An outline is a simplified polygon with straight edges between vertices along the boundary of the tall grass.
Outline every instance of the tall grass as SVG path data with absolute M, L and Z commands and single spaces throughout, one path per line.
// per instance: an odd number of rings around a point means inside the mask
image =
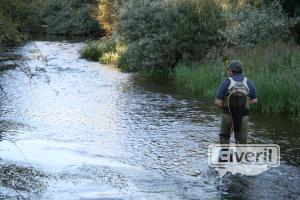
M 256 106 L 257 110 L 268 113 L 283 113 L 294 118 L 300 118 L 300 48 L 296 46 L 285 44 L 275 44 L 271 46 L 258 46 L 254 48 L 247 48 L 231 50 L 229 59 L 237 59 L 241 60 L 244 66 L 244 73 L 249 79 L 253 80 L 256 86 L 258 95 L 258 103 Z M 212 63 L 207 63 L 181 64 L 177 65 L 175 72 L 176 82 L 197 95 L 213 98 L 222 79 L 225 79 L 226 66 L 221 62 L 216 62 Z
M 225 78 L 223 64 L 219 63 L 193 63 L 189 64 L 181 63 L 176 66 L 175 71 L 175 78 L 179 86 L 179 87 L 183 87 L 190 91 L 194 94 L 206 97 L 214 97 L 216 88 L 219 86 L 221 80 Z

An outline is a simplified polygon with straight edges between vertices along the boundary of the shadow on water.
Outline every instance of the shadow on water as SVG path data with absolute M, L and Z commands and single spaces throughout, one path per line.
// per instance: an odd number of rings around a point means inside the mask
M 296 185 L 298 185 L 300 180 L 299 176 L 297 175 L 299 172 L 298 168 L 291 167 L 282 164 L 279 168 L 273 168 L 268 171 L 256 176 L 249 176 L 229 175 L 224 177 L 219 187 L 220 190 L 223 191 L 221 195 L 221 199 L 259 199 L 299 199 L 300 191 L 298 190 Z
M 293 165 L 300 166 L 300 136 L 299 138 L 300 130 L 300 123 L 291 121 L 282 116 L 276 116 L 268 115 L 256 114 L 252 116 L 252 123 L 253 121 L 252 128 L 253 128 L 252 139 L 255 143 L 268 143 L 266 142 L 278 144 L 280 147 L 281 155 L 282 159 L 288 163 Z
M 41 34 L 35 33 L 37 34 L 31 34 L 31 40 L 34 41 L 44 41 L 61 42 L 67 42 L 72 43 L 83 42 L 87 40 L 89 38 L 85 36 L 68 35 L 64 35 L 50 34 Z

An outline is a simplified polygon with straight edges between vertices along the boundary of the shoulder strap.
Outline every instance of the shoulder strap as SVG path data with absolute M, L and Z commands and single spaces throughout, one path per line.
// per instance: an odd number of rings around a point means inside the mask
M 248 90 L 249 92 L 249 88 L 247 82 L 247 77 L 244 77 L 242 84 L 243 82 L 243 84 Z
M 236 85 L 236 81 L 231 77 L 227 78 L 230 80 L 230 84 L 228 88 L 229 90 Z

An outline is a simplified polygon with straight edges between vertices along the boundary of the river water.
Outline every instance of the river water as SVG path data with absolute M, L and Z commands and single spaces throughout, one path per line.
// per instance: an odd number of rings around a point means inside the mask
M 35 199 L 158 199 L 164 200 L 169 199 L 297 199 L 300 195 L 300 154 L 299 125 L 277 117 L 257 115 L 252 117 L 250 127 L 250 139 L 258 143 L 273 143 L 281 145 L 282 157 L 281 165 L 260 175 L 248 177 L 242 176 L 230 176 L 221 180 L 217 173 L 207 166 L 207 149 L 209 144 L 218 142 L 220 115 L 209 103 L 188 97 L 177 91 L 174 85 L 160 80 L 147 80 L 133 74 L 123 73 L 113 67 L 103 65 L 80 58 L 79 51 L 83 44 L 64 41 L 32 41 L 14 51 L 22 56 L 24 60 L 18 61 L 19 67 L 1 73 L 1 85 L 4 90 L 1 94 L 0 125 L 1 129 L 0 154 L 0 171 L 2 175 L 0 189 L 0 198 Z

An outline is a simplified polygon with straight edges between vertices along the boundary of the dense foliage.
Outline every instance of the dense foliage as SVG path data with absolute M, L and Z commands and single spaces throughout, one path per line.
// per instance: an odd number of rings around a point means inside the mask
M 28 1 L 14 0 L 15 1 L 7 0 L 1 0 L 0 3 L 0 46 L 3 45 L 12 45 L 17 44 L 28 38 L 28 34 L 26 33 L 30 24 L 31 15 L 31 11 L 29 6 L 28 5 Z
M 258 7 L 254 7 L 250 5 L 246 5 L 240 8 L 232 7 L 228 8 L 225 14 L 227 21 L 227 25 L 225 30 L 224 35 L 227 40 L 229 44 L 233 45 L 242 46 L 253 46 L 257 44 L 267 44 L 278 41 L 287 41 L 290 36 L 290 27 L 289 27 L 292 22 L 292 20 L 288 18 L 278 1 L 275 2 L 264 4 Z
M 100 27 L 98 22 L 96 19 L 97 10 L 96 9 L 97 1 L 95 0 L 53 0 L 49 1 L 44 1 L 45 6 L 44 19 L 44 23 L 48 25 L 48 33 L 67 34 L 84 35 L 94 33 L 100 31 Z
M 220 8 L 215 1 L 208 0 L 200 1 L 195 0 L 187 1 L 182 0 L 174 1 L 156 1 L 148 0 L 142 1 L 136 0 L 132 0 L 127 2 L 123 2 L 122 8 L 120 11 L 114 38 L 118 40 L 118 46 L 122 46 L 121 51 L 116 48 L 111 52 L 105 55 L 118 55 L 119 60 L 115 62 L 120 66 L 129 70 L 143 69 L 154 69 L 162 71 L 168 70 L 170 67 L 174 67 L 178 62 L 191 60 L 195 61 L 199 61 L 204 58 L 209 50 L 221 48 L 222 44 L 222 36 L 220 30 L 225 25 Z M 98 49 L 106 48 L 98 43 Z M 86 48 L 87 52 L 82 55 L 87 55 L 90 51 Z M 103 60 L 101 54 L 98 59 Z
M 230 0 L 198 1 L 194 0 L 190 1 L 180 0 L 145 0 L 141 1 L 133 0 L 23 0 L 0 0 L 0 44 L 12 45 L 20 42 L 28 38 L 28 33 L 37 32 L 45 32 L 57 34 L 90 34 L 101 36 L 105 34 L 108 36 L 119 34 L 127 41 L 129 46 L 127 55 L 123 62 L 131 64 L 133 63 L 140 64 L 135 62 L 136 58 L 132 57 L 130 52 L 140 52 L 138 48 L 143 48 L 142 44 L 150 48 L 156 48 L 154 43 L 161 43 L 168 48 L 177 43 L 172 40 L 168 41 L 168 37 L 176 37 L 180 36 L 185 41 L 194 44 L 193 38 L 182 34 L 178 34 L 178 27 L 187 34 L 192 25 L 195 29 L 190 31 L 195 33 L 197 28 L 202 31 L 204 26 L 198 26 L 199 22 L 205 20 L 194 16 L 199 14 L 201 9 L 199 4 L 206 5 L 215 3 L 218 7 L 227 8 L 233 5 L 236 9 L 227 13 L 225 17 L 228 25 L 225 31 L 225 37 L 230 42 L 234 44 L 239 43 L 253 44 L 262 41 L 276 40 L 280 37 L 287 38 L 290 34 L 300 41 L 300 20 L 290 23 L 280 7 L 275 6 L 279 1 L 289 17 L 300 17 L 300 2 L 292 0 L 278 1 L 280 0 Z M 131 31 L 136 32 L 135 28 L 140 31 L 145 23 L 154 23 L 151 31 L 155 31 L 155 34 L 147 34 L 140 38 L 132 42 L 119 30 L 123 30 L 127 33 Z M 172 63 L 190 56 L 194 59 L 194 53 L 186 53 L 186 48 L 182 50 L 184 43 L 181 47 L 176 49 L 176 55 L 167 58 L 171 67 Z M 145 55 L 138 55 L 144 59 L 141 63 L 149 63 Z M 160 32 L 164 33 L 160 40 L 153 35 L 159 35 Z M 156 66 L 159 67 L 166 64 L 159 61 Z M 141 39 L 141 45 L 132 44 Z M 219 14 L 217 14 L 209 20 L 217 19 Z M 153 45 L 148 45 L 148 40 L 153 40 Z M 157 9 L 157 16 L 152 17 L 155 10 Z M 192 20 L 185 24 L 184 20 Z M 206 12 L 214 15 L 210 10 Z M 160 25 L 154 27 L 155 22 Z M 199 39 L 196 33 L 195 40 Z M 205 37 L 205 34 L 201 34 L 201 37 Z M 163 54 L 167 53 L 159 49 Z M 194 13 L 198 9 L 199 13 Z M 101 30 L 105 28 L 105 33 Z M 267 34 L 272 38 L 266 37 Z M 117 28 L 121 25 L 121 29 Z
M 83 35 L 92 34 L 101 35 L 101 27 L 97 19 L 98 15 L 98 0 L 22 0 L 0 0 L 0 45 L 15 45 L 29 38 L 30 33 L 40 32 L 60 34 Z
M 102 41 L 88 41 L 86 46 L 81 50 L 81 53 L 83 57 L 88 58 L 95 61 L 100 61 L 101 63 L 108 64 L 112 64 L 117 65 L 120 59 L 120 56 L 125 52 L 126 48 L 126 47 L 119 42 L 114 38 L 109 38 L 111 39 L 105 39 Z
M 190 1 L 172 1 L 168 2 L 148 1 L 131 1 L 125 5 L 117 32 L 128 47 L 121 64 L 137 69 L 142 67 L 150 69 L 153 68 L 163 70 L 175 66 L 177 62 L 191 60 L 198 61 L 205 57 L 209 49 L 216 47 L 220 44 L 221 36 L 219 32 L 223 25 L 220 7 L 213 1 L 209 0 L 198 1 L 192 0 Z
M 101 52 L 111 49 L 106 55 L 111 55 L 120 60 L 111 59 L 119 66 L 127 70 L 135 70 L 144 69 L 151 70 L 168 71 L 180 62 L 190 62 L 201 61 L 205 59 L 215 60 L 222 51 L 223 47 L 230 46 L 252 46 L 260 44 L 269 44 L 280 41 L 288 41 L 292 38 L 297 26 L 297 21 L 295 17 L 289 17 L 282 8 L 279 0 L 267 0 L 263 1 L 259 0 L 246 1 L 242 0 L 214 1 L 205 0 L 201 1 L 193 0 L 189 1 L 181 0 L 162 0 L 160 1 L 148 0 L 141 1 L 137 0 L 129 0 L 121 2 L 117 0 L 112 1 L 102 0 L 100 4 L 100 9 L 102 13 L 100 17 L 108 32 L 114 36 L 108 40 L 118 39 L 119 46 L 125 46 L 125 50 L 116 52 L 116 48 L 106 48 L 104 44 L 110 44 L 110 42 L 105 42 L 101 44 L 97 41 L 93 46 L 90 42 L 85 49 L 87 52 L 83 52 L 83 56 L 89 57 L 88 54 L 93 53 L 89 46 L 93 49 L 96 45 L 98 50 L 102 48 Z M 97 56 L 91 56 L 98 60 L 102 60 L 102 53 Z

